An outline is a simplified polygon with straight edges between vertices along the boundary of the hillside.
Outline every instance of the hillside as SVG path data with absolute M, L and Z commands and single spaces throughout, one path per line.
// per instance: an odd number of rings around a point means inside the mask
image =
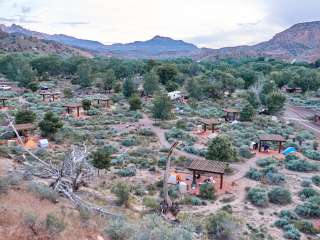
M 122 58 L 154 58 L 161 59 L 183 57 L 189 57 L 198 60 L 214 60 L 226 58 L 253 57 L 257 57 L 262 56 L 276 58 L 289 61 L 295 60 L 312 62 L 320 58 L 320 21 L 315 22 L 299 23 L 286 30 L 275 35 L 271 40 L 250 46 L 227 47 L 219 49 L 202 48 L 201 49 L 194 45 L 180 40 L 175 40 L 171 38 L 158 36 L 146 41 L 140 41 L 124 44 L 119 43 L 111 45 L 105 45 L 96 41 L 86 40 L 60 34 L 52 35 L 28 30 L 20 26 L 14 24 L 10 26 L 0 25 L 0 30 L 10 34 L 16 34 L 13 41 L 11 36 L 10 43 L 1 41 L 2 49 L 6 48 L 10 51 L 20 50 L 44 53 L 72 54 L 91 55 L 87 52 L 93 53 L 98 55 L 111 56 Z
M 315 22 L 301 23 L 297 24 L 286 30 L 275 35 L 271 40 L 251 46 L 244 46 L 216 49 L 203 49 L 201 54 L 196 57 L 203 59 L 218 59 L 230 57 L 253 56 L 251 57 L 264 56 L 287 60 L 307 61 L 311 62 L 320 58 L 320 21 Z

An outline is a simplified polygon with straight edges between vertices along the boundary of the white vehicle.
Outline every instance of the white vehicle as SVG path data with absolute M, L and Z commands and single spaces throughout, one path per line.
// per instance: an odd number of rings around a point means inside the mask
M 0 85 L 0 90 L 10 90 L 11 88 L 11 86 L 5 85 Z
M 174 92 L 169 92 L 168 95 L 169 96 L 171 100 L 176 100 L 181 98 L 182 96 L 180 91 L 172 91 Z

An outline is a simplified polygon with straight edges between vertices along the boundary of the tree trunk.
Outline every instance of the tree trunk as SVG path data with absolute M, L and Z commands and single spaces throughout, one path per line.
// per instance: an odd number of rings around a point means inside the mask
M 168 180 L 170 172 L 170 157 L 168 157 L 166 163 L 166 167 L 164 175 L 163 187 L 164 195 L 164 199 L 169 208 L 172 206 L 172 202 L 169 196 L 168 191 Z

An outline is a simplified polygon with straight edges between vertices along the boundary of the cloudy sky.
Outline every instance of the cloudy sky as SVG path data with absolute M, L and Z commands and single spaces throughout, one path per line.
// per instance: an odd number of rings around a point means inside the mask
M 61 33 L 71 35 L 79 38 L 97 40 L 104 43 L 127 42 L 149 39 L 156 35 L 166 36 L 191 42 L 199 46 L 216 48 L 226 46 L 232 46 L 246 44 L 252 44 L 269 39 L 276 33 L 298 22 L 313 21 L 320 20 L 320 0 L 194 0 L 0 0 L 0 23 L 8 25 L 15 23 L 33 30 L 49 33 Z

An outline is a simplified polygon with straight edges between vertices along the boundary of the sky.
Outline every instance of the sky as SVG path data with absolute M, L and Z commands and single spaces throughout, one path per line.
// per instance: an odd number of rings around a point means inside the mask
M 200 47 L 218 48 L 222 47 L 253 44 L 268 40 L 275 34 L 299 22 L 315 21 L 320 20 L 320 0 L 192 0 L 0 0 L 0 23 L 8 25 L 14 23 L 32 30 L 53 34 L 65 34 L 84 39 L 96 40 L 106 44 L 115 43 L 126 43 L 141 40 L 147 40 L 157 35 L 169 37 L 193 43 Z

